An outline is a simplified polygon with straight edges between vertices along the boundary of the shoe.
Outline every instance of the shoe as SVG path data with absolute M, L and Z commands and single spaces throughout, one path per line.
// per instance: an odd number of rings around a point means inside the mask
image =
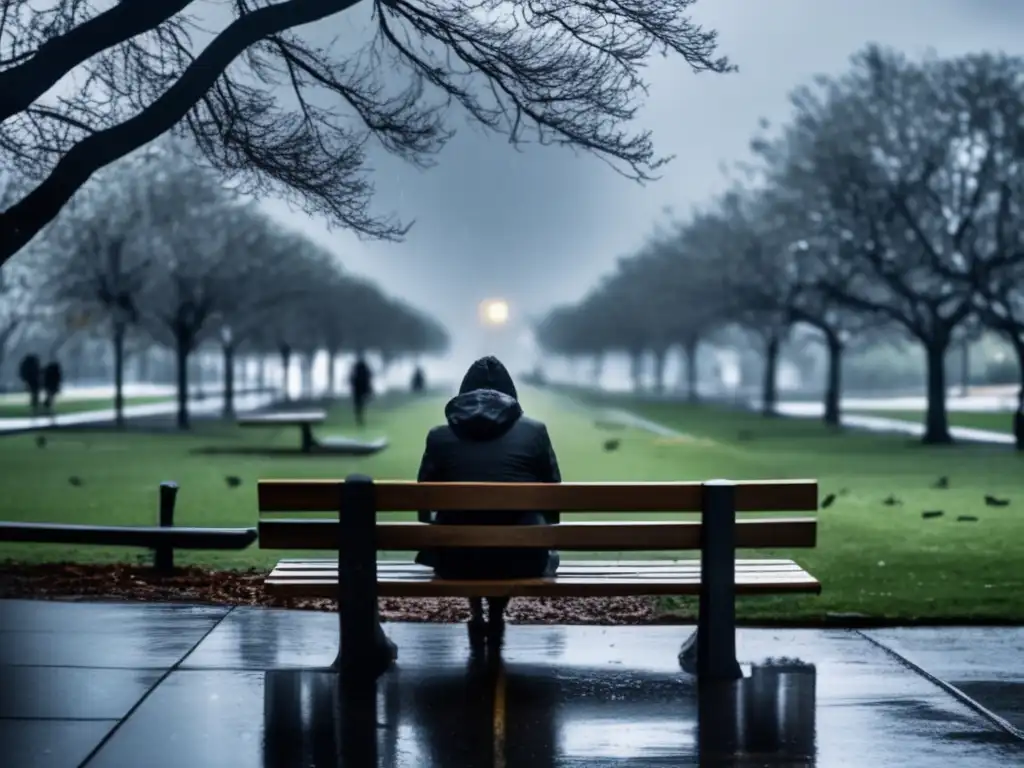
M 492 619 L 488 622 L 486 630 L 487 638 L 489 644 L 495 647 L 500 647 L 503 642 L 506 624 L 502 617 L 497 619 Z
M 398 649 L 396 644 L 384 634 L 378 641 L 376 652 L 375 667 L 374 671 L 375 677 L 379 677 L 385 673 L 393 666 L 397 659 L 398 655 Z
M 475 617 L 467 622 L 467 628 L 469 639 L 470 647 L 479 647 L 485 643 L 487 634 L 487 626 L 482 617 Z

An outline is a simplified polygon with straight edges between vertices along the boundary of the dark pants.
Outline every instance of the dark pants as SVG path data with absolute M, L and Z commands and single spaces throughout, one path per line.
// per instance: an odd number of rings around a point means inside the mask
M 560 564 L 560 556 L 557 551 L 532 548 L 442 548 L 420 552 L 417 556 L 416 562 L 433 568 L 438 577 L 448 580 L 491 580 L 537 578 L 554 576 Z M 501 524 L 518 525 L 544 525 L 548 522 L 541 512 L 524 512 Z M 488 597 L 489 616 L 492 621 L 500 620 L 509 601 L 507 597 Z M 482 618 L 482 603 L 480 598 L 472 598 L 470 602 L 473 619 Z M 470 524 L 470 518 L 459 517 L 457 524 Z M 443 517 L 437 524 L 446 524 Z
M 362 426 L 365 424 L 364 414 L 367 398 L 365 395 L 355 395 L 353 398 L 353 402 L 355 418 L 357 425 Z

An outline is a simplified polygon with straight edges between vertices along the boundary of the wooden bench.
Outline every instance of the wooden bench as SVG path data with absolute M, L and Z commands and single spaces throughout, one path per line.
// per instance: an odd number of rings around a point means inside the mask
M 737 512 L 813 512 L 819 506 L 816 480 L 732 482 L 526 484 L 379 482 L 357 474 L 344 480 L 259 480 L 259 547 L 278 550 L 336 549 L 338 556 L 329 560 L 289 559 L 280 561 L 265 581 L 265 590 L 279 597 L 334 597 L 339 600 L 340 651 L 335 663 L 343 673 L 359 677 L 374 649 L 375 604 L 378 596 L 534 596 L 699 595 L 698 627 L 689 644 L 697 650 L 696 671 L 701 678 L 736 679 L 740 674 L 735 648 L 735 595 L 820 593 L 820 583 L 791 559 L 736 560 L 735 549 L 815 547 L 817 522 L 813 517 L 737 519 Z M 432 570 L 406 561 L 377 562 L 377 550 L 406 551 L 434 547 L 500 547 L 548 547 L 564 551 L 661 551 L 700 550 L 700 560 L 563 561 L 556 577 L 491 581 L 435 579 Z M 435 510 L 517 510 L 633 513 L 700 512 L 701 520 L 578 522 L 544 526 L 450 526 L 403 522 L 377 522 L 377 512 Z M 296 512 L 336 512 L 337 519 L 281 519 L 270 515 Z
M 328 415 L 322 410 L 313 410 L 311 411 L 274 412 L 250 415 L 238 418 L 236 422 L 239 426 L 248 428 L 259 427 L 270 428 L 299 427 L 301 436 L 301 452 L 306 453 L 311 453 L 316 443 L 313 435 L 312 427 L 324 424 Z

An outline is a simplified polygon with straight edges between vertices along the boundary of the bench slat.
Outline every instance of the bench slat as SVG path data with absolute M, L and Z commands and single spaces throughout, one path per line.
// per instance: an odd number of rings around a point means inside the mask
M 0 541 L 15 542 L 86 544 L 105 546 L 125 546 L 147 548 L 166 546 L 176 549 L 197 549 L 240 550 L 248 548 L 257 538 L 257 530 L 253 528 L 202 528 L 180 527 L 115 526 L 15 522 L 0 522 Z
M 658 551 L 700 549 L 702 523 L 686 521 L 667 522 L 598 523 L 588 522 L 530 526 L 493 526 L 431 525 L 418 523 L 380 522 L 376 525 L 377 550 L 415 550 L 434 547 L 532 547 L 593 551 Z M 334 549 L 339 538 L 337 520 L 259 520 L 260 547 L 264 549 Z M 802 519 L 741 520 L 736 523 L 735 541 L 738 548 L 767 548 L 815 547 L 817 520 Z
M 701 512 L 702 487 L 700 482 L 604 483 L 419 483 L 412 481 L 379 481 L 374 483 L 378 511 L 455 510 L 528 510 L 574 512 Z M 260 480 L 257 485 L 260 512 L 338 512 L 340 505 L 342 480 Z M 818 489 L 816 480 L 767 480 L 738 482 L 736 486 L 736 507 L 738 512 L 777 512 L 816 511 L 818 507 Z
M 596 566 L 584 561 L 568 561 L 561 564 L 558 570 L 559 575 L 589 576 L 633 574 L 643 576 L 674 574 L 692 570 L 699 572 L 700 560 L 690 559 L 675 561 L 656 561 L 631 565 L 621 565 L 609 564 Z M 306 561 L 300 564 L 281 561 L 274 570 L 275 578 L 290 579 L 314 578 L 323 573 L 337 573 L 337 562 L 332 559 Z M 802 572 L 802 568 L 794 562 L 785 560 L 757 561 L 741 561 L 736 562 L 736 571 L 766 573 Z M 378 561 L 378 573 L 389 577 L 421 573 L 423 567 L 411 562 Z
M 381 597 L 566 596 L 693 595 L 700 593 L 700 563 L 694 561 L 650 561 L 645 568 L 631 565 L 616 569 L 606 565 L 600 574 L 586 574 L 588 563 L 581 561 L 564 563 L 555 578 L 489 581 L 445 580 L 434 578 L 432 569 L 410 563 L 380 563 L 378 574 L 378 592 Z M 739 560 L 736 571 L 736 593 L 743 595 L 790 593 L 819 593 L 821 588 L 818 581 L 791 560 L 770 561 L 772 566 L 755 565 Z M 337 573 L 335 561 L 323 560 L 321 568 L 299 572 L 275 568 L 264 584 L 268 593 L 281 597 L 337 598 Z

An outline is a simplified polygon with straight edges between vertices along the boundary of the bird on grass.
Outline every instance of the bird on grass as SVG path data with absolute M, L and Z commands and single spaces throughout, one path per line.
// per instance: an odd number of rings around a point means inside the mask
M 940 510 L 932 510 L 930 511 L 923 511 L 921 514 L 923 519 L 928 519 L 940 517 L 944 515 L 944 511 Z
M 236 488 L 240 486 L 242 481 L 239 477 L 235 476 L 225 476 L 225 482 L 229 488 Z
M 991 495 L 986 494 L 984 497 L 985 504 L 988 506 L 997 507 L 1007 507 L 1010 503 L 1010 499 L 1001 499 Z
M 80 477 L 76 476 L 70 476 L 68 479 L 69 484 L 75 487 L 81 487 L 84 483 Z
M 620 447 L 621 441 L 617 439 L 609 439 L 604 442 L 603 447 L 605 451 L 609 452 L 617 450 Z
M 979 520 L 976 516 L 966 515 L 960 515 L 955 519 L 959 522 L 975 522 Z
M 828 494 L 822 501 L 820 505 L 822 509 L 827 509 L 833 504 L 836 499 L 836 494 Z
M 46 447 L 47 443 L 46 437 L 42 435 L 38 435 L 35 442 L 36 442 L 37 447 L 41 449 Z
M 949 480 L 948 476 L 942 476 L 936 480 L 932 487 L 936 489 L 949 489 Z
M 894 496 L 895 495 L 890 494 L 887 498 L 884 499 L 882 503 L 887 506 L 897 506 L 902 505 L 903 502 Z

